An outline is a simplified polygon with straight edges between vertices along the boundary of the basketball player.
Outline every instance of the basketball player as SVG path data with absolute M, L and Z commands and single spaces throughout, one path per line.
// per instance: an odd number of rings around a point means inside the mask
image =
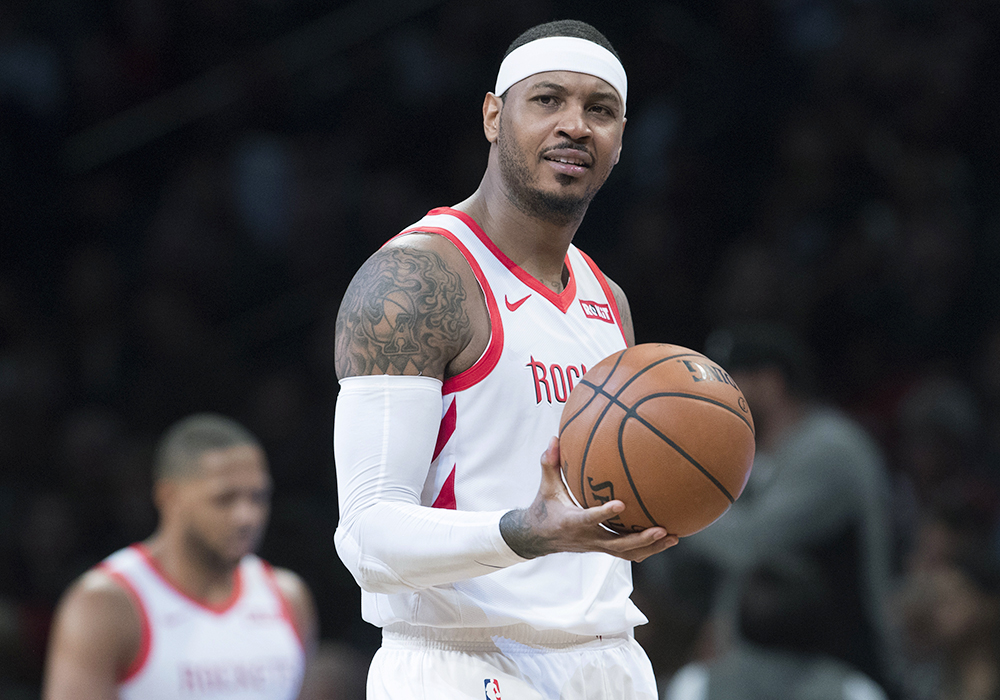
M 156 453 L 154 498 L 160 515 L 159 527 L 150 539 L 114 553 L 69 588 L 57 611 L 46 664 L 43 692 L 44 700 L 144 700 L 210 698 L 289 700 L 298 696 L 306 658 L 316 643 L 317 626 L 312 599 L 304 583 L 291 571 L 274 569 L 253 554 L 268 520 L 271 481 L 262 447 L 246 429 L 230 419 L 212 414 L 198 414 L 178 422 L 163 437 Z
M 344 297 L 337 320 L 336 365 L 341 386 L 336 408 L 335 446 L 341 514 L 335 540 L 338 552 L 361 586 L 363 619 L 383 628 L 383 643 L 369 670 L 368 700 L 420 698 L 599 698 L 656 700 L 656 686 L 650 663 L 631 635 L 634 626 L 647 621 L 631 601 L 631 565 L 678 542 L 661 527 L 619 537 L 599 525 L 625 509 L 618 499 L 585 511 L 573 503 L 562 481 L 557 433 L 562 404 L 588 367 L 635 341 L 625 295 L 571 242 L 591 201 L 619 159 L 625 122 L 627 83 L 624 68 L 607 39 L 585 22 L 561 21 L 535 26 L 513 42 L 483 103 L 484 132 L 490 145 L 486 173 L 473 196 L 452 207 L 435 209 L 376 252 L 357 273 Z

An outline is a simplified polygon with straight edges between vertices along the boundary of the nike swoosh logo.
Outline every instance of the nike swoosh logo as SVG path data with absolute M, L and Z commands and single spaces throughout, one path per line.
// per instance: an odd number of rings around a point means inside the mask
M 515 302 L 511 303 L 505 294 L 505 303 L 507 307 L 511 312 L 515 311 L 525 302 L 530 298 L 531 294 Z

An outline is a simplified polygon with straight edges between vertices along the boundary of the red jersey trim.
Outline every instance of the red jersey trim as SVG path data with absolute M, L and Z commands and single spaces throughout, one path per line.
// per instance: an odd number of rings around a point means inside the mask
M 441 509 L 457 510 L 457 503 L 454 484 L 456 475 L 457 465 L 453 465 L 452 469 L 445 481 L 437 497 L 431 507 Z
M 454 396 L 450 404 L 441 421 L 435 447 L 431 461 L 437 460 L 446 445 L 456 430 L 457 419 L 456 402 Z
M 237 567 L 234 573 L 233 589 L 229 599 L 218 606 L 212 606 L 186 593 L 173 583 L 151 555 L 145 545 L 141 544 L 131 545 L 141 556 L 145 562 L 162 582 L 178 594 L 193 604 L 209 612 L 219 615 L 225 614 L 237 603 L 241 596 L 243 585 L 241 567 Z
M 102 562 L 96 568 L 102 571 L 123 588 L 133 601 L 141 620 L 141 636 L 140 647 L 136 655 L 117 682 L 123 684 L 134 679 L 145 666 L 151 654 L 152 644 L 152 629 L 148 613 L 139 593 L 125 575 L 113 569 L 106 563 Z
M 502 264 L 509 270 L 523 283 L 534 291 L 541 295 L 563 312 L 566 313 L 574 300 L 576 295 L 576 281 L 568 255 L 563 259 L 569 273 L 569 280 L 564 290 L 558 293 L 549 288 L 524 270 L 503 253 L 475 221 L 466 213 L 447 207 L 432 209 L 428 214 L 433 215 L 447 214 L 458 218 L 463 221 Z
M 491 372 L 499 361 L 503 348 L 504 335 L 498 306 L 492 291 L 480 266 L 471 253 L 451 231 L 443 228 L 418 225 L 403 231 L 391 240 L 409 233 L 421 232 L 441 235 L 453 243 L 469 264 L 484 294 L 490 319 L 491 333 L 488 347 L 473 366 L 457 375 L 444 379 L 443 395 L 467 389 L 481 381 Z
M 589 266 L 600 284 L 604 292 L 613 314 L 617 325 L 627 346 L 628 344 L 616 299 L 605 276 L 592 259 L 583 251 L 577 250 Z
M 305 651 L 305 640 L 302 633 L 295 621 L 295 616 L 290 604 L 278 585 L 275 573 L 269 562 L 261 559 L 261 561 L 265 581 L 268 587 L 278 600 L 281 610 L 282 617 L 291 628 L 304 654 Z

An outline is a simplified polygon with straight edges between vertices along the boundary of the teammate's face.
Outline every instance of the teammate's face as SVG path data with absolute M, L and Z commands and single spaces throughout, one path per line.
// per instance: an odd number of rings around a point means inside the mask
M 591 200 L 606 180 L 619 157 L 624 123 L 621 101 L 616 91 L 604 80 L 582 73 L 556 71 L 535 74 L 517 83 L 509 89 L 497 119 L 495 139 L 501 177 L 508 195 L 518 208 L 534 216 L 566 222 L 581 218 Z
M 178 490 L 179 507 L 183 515 L 185 544 L 190 547 L 194 555 L 210 566 L 225 568 L 233 567 L 241 558 L 255 549 L 259 543 L 269 516 L 271 482 L 264 455 L 259 448 L 249 445 L 242 445 L 225 449 L 208 451 L 200 455 L 198 475 L 183 482 Z

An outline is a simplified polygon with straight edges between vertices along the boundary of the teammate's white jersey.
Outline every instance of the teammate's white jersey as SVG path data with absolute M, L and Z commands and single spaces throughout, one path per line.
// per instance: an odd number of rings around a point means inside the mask
M 253 554 L 244 558 L 237 569 L 232 598 L 220 607 L 209 607 L 177 590 L 163 575 L 142 545 L 134 545 L 112 554 L 98 566 L 129 591 L 143 619 L 143 643 L 139 654 L 119 686 L 119 699 L 124 700 L 224 700 L 291 700 L 297 696 L 301 683 L 305 659 L 303 645 L 294 627 L 289 607 L 280 594 L 269 566 Z
M 422 505 L 466 511 L 490 511 L 526 507 L 533 501 L 540 483 L 540 457 L 552 436 L 557 435 L 561 412 L 570 391 L 589 368 L 626 345 L 619 312 L 606 280 L 590 259 L 571 245 L 565 263 L 571 276 L 563 292 L 556 293 L 525 272 L 504 255 L 469 216 L 453 209 L 436 209 L 401 234 L 419 231 L 443 235 L 457 246 L 471 266 L 485 296 L 491 323 L 491 339 L 488 348 L 472 368 L 444 382 L 443 412 L 434 456 L 421 498 Z M 362 591 L 363 619 L 382 627 L 399 622 L 432 627 L 492 627 L 525 623 L 538 630 L 557 630 L 585 635 L 619 634 L 647 621 L 629 599 L 632 589 L 630 562 L 600 553 L 559 553 L 533 559 L 486 575 L 426 589 L 387 594 Z

